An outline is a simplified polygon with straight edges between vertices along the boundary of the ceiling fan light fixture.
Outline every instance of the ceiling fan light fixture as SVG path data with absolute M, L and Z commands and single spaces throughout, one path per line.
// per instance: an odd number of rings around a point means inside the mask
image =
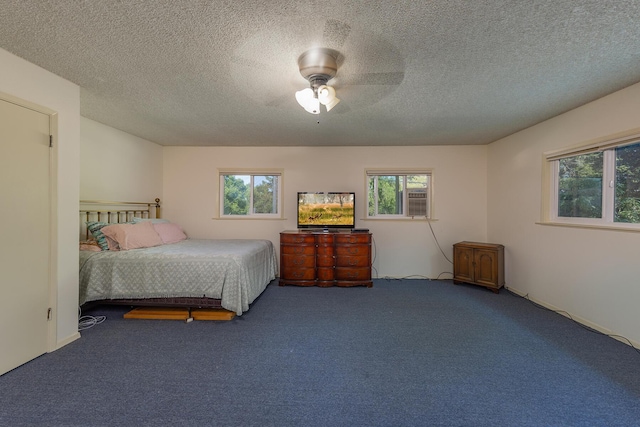
M 314 114 L 320 114 L 320 104 L 319 100 L 315 96 L 313 89 L 307 88 L 296 92 L 295 96 L 298 103 L 308 112 Z
M 334 88 L 327 85 L 323 85 L 318 88 L 318 99 L 321 104 L 325 105 L 327 112 L 337 105 L 341 101 L 336 96 L 336 92 Z
M 327 82 L 336 76 L 338 67 L 337 62 L 338 52 L 330 49 L 322 48 L 313 48 L 303 53 L 298 59 L 298 63 L 300 74 L 310 83 L 310 88 L 296 92 L 296 98 L 299 104 L 307 111 L 313 114 L 320 114 L 320 104 L 324 104 L 328 112 L 340 102 L 333 87 L 327 85 Z

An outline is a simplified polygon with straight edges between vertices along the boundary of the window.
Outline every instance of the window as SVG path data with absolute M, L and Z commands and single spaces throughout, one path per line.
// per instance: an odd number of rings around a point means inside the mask
M 408 171 L 396 170 L 367 170 L 367 218 L 391 218 L 395 219 L 404 218 L 431 218 L 432 178 L 432 173 L 428 170 L 412 170 Z
M 640 134 L 615 140 L 599 142 L 576 149 L 546 155 L 547 168 L 550 175 L 550 199 L 546 220 L 553 222 L 601 226 L 612 226 L 626 228 L 640 228 Z
M 558 217 L 601 218 L 602 214 L 603 152 L 599 152 L 558 159 Z
M 220 217 L 239 217 L 262 218 L 275 217 L 280 219 L 282 210 L 281 199 L 282 173 L 271 171 L 253 171 L 249 172 L 227 171 L 220 171 Z
M 640 223 L 640 143 L 637 144 L 616 148 L 616 169 L 614 203 L 614 221 L 625 223 Z

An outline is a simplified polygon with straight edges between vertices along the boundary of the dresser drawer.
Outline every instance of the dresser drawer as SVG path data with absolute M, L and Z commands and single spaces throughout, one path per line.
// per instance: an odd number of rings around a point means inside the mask
M 324 234 L 316 234 L 315 236 L 315 240 L 318 245 L 325 244 L 329 245 L 333 245 L 335 238 L 334 238 L 336 235 L 332 233 L 328 233 Z
M 316 272 L 318 281 L 325 282 L 331 282 L 335 280 L 335 267 L 319 267 Z M 319 282 L 318 286 L 332 286 L 334 283 L 328 283 L 320 284 Z
M 290 267 L 293 268 L 311 268 L 315 267 L 316 258 L 313 256 L 298 255 L 294 255 L 282 254 L 281 259 L 282 268 L 285 269 Z
M 333 256 L 335 252 L 335 249 L 333 245 L 329 246 L 325 245 L 320 245 L 316 247 L 316 251 L 317 255 L 324 256 Z
M 284 243 L 281 247 L 281 254 L 294 255 L 305 255 L 314 256 L 316 248 L 315 245 L 284 245 Z
M 355 281 L 366 281 L 371 279 L 371 272 L 370 268 L 361 268 L 339 267 L 335 267 L 335 274 L 336 280 Z
M 367 256 L 370 252 L 370 245 L 336 245 L 336 254 L 338 257 L 347 256 Z
M 336 259 L 336 265 L 339 267 L 369 267 L 370 262 L 368 256 L 364 255 L 360 256 L 342 256 Z
M 371 240 L 371 235 L 367 233 L 342 233 L 336 235 L 335 240 L 336 244 L 369 244 Z
M 319 267 L 334 267 L 335 265 L 335 257 L 331 255 L 317 255 L 316 260 L 316 265 Z
M 280 277 L 284 280 L 302 280 L 311 281 L 315 280 L 316 271 L 315 268 L 304 268 L 289 266 L 282 266 L 283 270 Z
M 315 245 L 315 238 L 313 234 L 293 233 L 281 233 L 280 240 L 281 244 L 293 244 L 297 245 L 302 244 L 306 244 Z

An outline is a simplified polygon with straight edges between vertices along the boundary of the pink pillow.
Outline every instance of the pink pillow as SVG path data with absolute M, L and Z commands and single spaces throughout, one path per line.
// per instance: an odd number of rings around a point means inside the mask
M 179 225 L 174 223 L 154 223 L 153 226 L 155 230 L 158 234 L 162 240 L 164 244 L 175 243 L 186 239 L 187 237 Z
M 118 242 L 111 238 L 111 237 L 104 235 L 107 245 L 109 251 L 119 251 L 120 249 Z
M 102 233 L 109 238 L 113 239 L 118 245 L 121 250 L 127 250 L 162 245 L 163 241 L 155 230 L 154 225 L 150 222 L 142 222 L 135 224 L 116 224 L 108 226 L 102 228 Z

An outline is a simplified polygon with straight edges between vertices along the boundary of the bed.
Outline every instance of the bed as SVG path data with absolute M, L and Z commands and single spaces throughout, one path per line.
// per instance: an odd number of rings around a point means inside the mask
M 165 241 L 166 229 L 180 229 L 177 225 L 158 218 L 160 214 L 160 204 L 157 198 L 155 203 L 107 202 L 81 201 L 81 208 L 81 249 L 94 245 L 93 250 L 80 250 L 79 267 L 80 305 L 95 303 L 124 304 L 135 306 L 162 306 L 200 308 L 223 308 L 240 315 L 248 310 L 250 305 L 276 276 L 277 264 L 274 246 L 271 241 L 259 239 L 198 239 L 184 238 Z M 163 243 L 140 247 L 132 243 L 130 230 L 142 230 L 156 230 Z M 96 250 L 97 243 L 94 223 L 106 224 L 98 230 L 114 238 L 110 243 L 121 247 L 102 247 Z M 94 204 L 99 204 L 102 208 L 87 208 Z M 102 206 L 111 206 L 105 210 Z

